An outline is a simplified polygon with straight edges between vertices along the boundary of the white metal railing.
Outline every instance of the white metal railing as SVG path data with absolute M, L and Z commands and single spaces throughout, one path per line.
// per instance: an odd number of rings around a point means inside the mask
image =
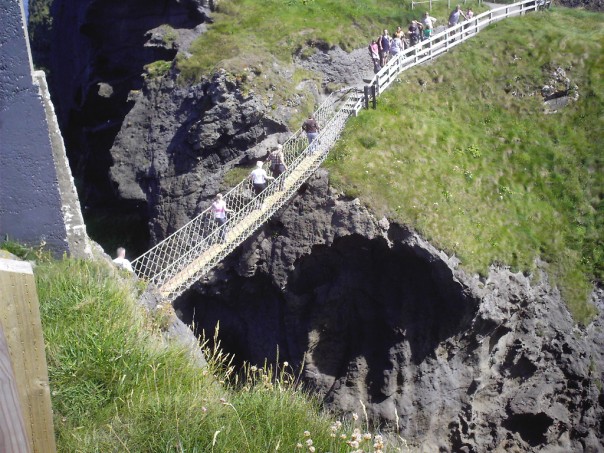
M 259 195 L 255 196 L 248 177 L 223 196 L 228 208 L 233 211 L 224 225 L 219 226 L 213 217 L 210 207 L 172 234 L 132 262 L 136 275 L 158 287 L 163 297 L 171 302 L 224 258 L 283 206 L 325 159 L 329 151 L 339 137 L 349 117 L 357 114 L 362 107 L 369 105 L 368 93 L 373 92 L 373 102 L 396 78 L 403 71 L 423 62 L 431 59 L 457 45 L 495 21 L 550 6 L 551 0 L 526 0 L 486 12 L 435 35 L 429 39 L 403 51 L 393 58 L 372 80 L 364 89 L 351 87 L 332 93 L 313 114 L 320 127 L 319 137 L 309 146 L 304 132 L 300 128 L 283 145 L 285 160 L 288 168 Z
M 380 95 L 397 77 L 403 71 L 434 58 L 439 55 L 460 44 L 489 25 L 504 18 L 520 16 L 528 12 L 546 8 L 551 5 L 551 0 L 525 0 L 515 3 L 502 6 L 480 14 L 434 35 L 423 41 L 402 51 L 391 59 L 375 76 L 370 83 L 376 96 Z

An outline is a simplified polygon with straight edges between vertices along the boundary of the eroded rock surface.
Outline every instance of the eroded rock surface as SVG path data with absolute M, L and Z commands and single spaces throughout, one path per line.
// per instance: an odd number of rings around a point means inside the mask
M 458 269 L 457 262 L 404 228 L 374 219 L 356 200 L 349 200 L 329 189 L 327 172 L 320 170 L 286 208 L 208 278 L 176 304 L 177 310 L 187 322 L 195 318 L 198 327 L 211 331 L 219 320 L 222 346 L 240 359 L 260 364 L 280 360 L 299 365 L 304 361 L 304 380 L 322 395 L 327 406 L 348 416 L 353 412 L 362 413 L 361 401 L 375 425 L 399 422 L 401 435 L 426 451 L 601 451 L 603 414 L 602 375 L 603 317 L 584 329 L 575 325 L 557 291 L 550 287 L 544 274 L 531 278 L 504 268 L 492 268 L 486 278 L 471 276 Z M 602 305 L 602 292 L 596 292 L 593 302 Z

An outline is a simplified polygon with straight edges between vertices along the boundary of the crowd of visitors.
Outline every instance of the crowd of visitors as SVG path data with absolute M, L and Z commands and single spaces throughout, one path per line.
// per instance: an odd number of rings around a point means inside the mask
M 399 25 L 394 35 L 390 36 L 388 30 L 384 29 L 381 35 L 376 39 L 372 40 L 368 47 L 369 52 L 375 73 L 379 72 L 388 62 L 390 58 L 396 55 L 407 48 L 415 45 L 422 40 L 428 39 L 432 36 L 437 19 L 433 17 L 426 11 L 421 20 L 412 20 L 408 27 L 406 33 Z M 460 22 L 460 16 L 467 20 L 471 19 L 474 15 L 473 11 L 469 8 L 465 14 L 459 4 L 449 15 L 448 26 L 452 27 Z

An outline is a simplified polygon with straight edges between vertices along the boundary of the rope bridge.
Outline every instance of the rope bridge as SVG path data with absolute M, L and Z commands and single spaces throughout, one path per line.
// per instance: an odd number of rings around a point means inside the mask
M 233 211 L 224 224 L 219 226 L 215 220 L 210 207 L 132 262 L 135 273 L 141 278 L 156 286 L 165 300 L 172 301 L 215 266 L 256 230 L 290 199 L 323 162 L 343 130 L 348 119 L 364 107 L 368 108 L 372 96 L 375 107 L 376 99 L 396 78 L 403 71 L 433 58 L 466 40 L 493 22 L 502 18 L 515 16 L 550 6 L 551 0 L 526 0 L 486 12 L 437 34 L 426 40 L 399 53 L 364 88 L 352 87 L 332 93 L 313 114 L 320 127 L 319 137 L 309 146 L 305 133 L 300 128 L 282 146 L 288 169 L 275 180 L 259 195 L 254 195 L 251 182 L 248 177 L 223 196 L 227 207 Z

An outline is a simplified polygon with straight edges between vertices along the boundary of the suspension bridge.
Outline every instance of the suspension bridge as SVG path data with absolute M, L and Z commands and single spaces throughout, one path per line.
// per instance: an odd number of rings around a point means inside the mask
M 300 128 L 282 145 L 287 169 L 259 195 L 254 195 L 249 179 L 244 180 L 223 196 L 228 208 L 233 211 L 224 225 L 217 225 L 210 207 L 132 262 L 133 268 L 138 277 L 154 285 L 165 300 L 171 302 L 214 267 L 263 224 L 295 194 L 301 186 L 317 169 L 325 159 L 342 132 L 349 117 L 356 116 L 362 108 L 376 107 L 377 98 L 403 71 L 432 59 L 467 40 L 495 21 L 551 7 L 551 0 L 525 0 L 513 4 L 496 7 L 434 35 L 430 38 L 404 50 L 395 56 L 364 86 L 351 87 L 333 92 L 313 114 L 320 127 L 319 137 L 309 146 L 305 133 Z

